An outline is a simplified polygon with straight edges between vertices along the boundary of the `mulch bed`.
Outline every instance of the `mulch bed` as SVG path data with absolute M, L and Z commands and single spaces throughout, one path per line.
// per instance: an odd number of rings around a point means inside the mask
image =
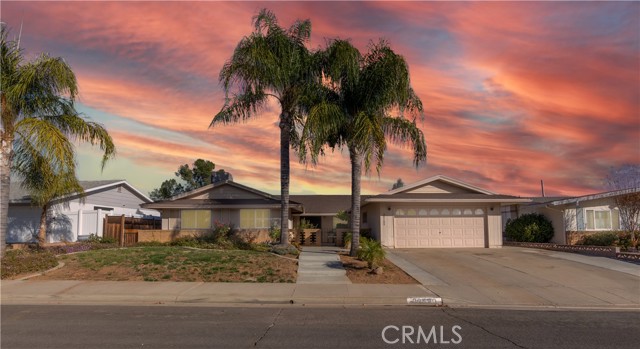
M 381 264 L 384 273 L 378 275 L 374 273 L 368 268 L 367 263 L 350 256 L 346 253 L 341 253 L 340 257 L 348 277 L 352 283 L 361 284 L 418 284 L 418 282 L 402 270 L 386 259 Z

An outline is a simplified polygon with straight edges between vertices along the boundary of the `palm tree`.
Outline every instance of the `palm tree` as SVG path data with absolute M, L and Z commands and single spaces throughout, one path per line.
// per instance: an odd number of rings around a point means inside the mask
M 327 47 L 320 55 L 320 65 L 324 78 L 324 100 L 311 107 L 301 136 L 300 155 L 303 160 L 309 155 L 314 164 L 326 145 L 333 147 L 348 147 L 351 166 L 351 188 L 352 194 L 350 228 L 352 239 L 350 255 L 355 256 L 359 247 L 360 227 L 360 201 L 362 165 L 367 172 L 375 161 L 378 174 L 382 166 L 388 138 L 394 143 L 409 144 L 414 154 L 414 165 L 418 166 L 420 162 L 426 161 L 426 146 L 423 133 L 416 124 L 416 117 L 422 115 L 422 103 L 410 86 L 408 65 L 402 56 L 395 53 L 384 40 L 370 44 L 368 53 L 363 56 L 349 41 L 336 39 L 330 42 Z M 404 116 L 409 113 L 410 119 Z
M 75 75 L 64 60 L 43 54 L 31 61 L 26 61 L 16 41 L 8 39 L 8 29 L 3 25 L 0 29 L 1 76 L 2 86 L 0 93 L 1 104 L 0 155 L 0 256 L 4 255 L 7 228 L 8 208 L 11 175 L 21 178 L 34 175 L 33 171 L 41 171 L 40 175 L 75 176 L 75 153 L 72 141 L 83 141 L 99 146 L 103 153 L 102 166 L 115 155 L 115 149 L 112 139 L 101 125 L 86 120 L 75 110 L 74 101 L 78 90 Z M 36 187 L 25 182 L 32 195 L 39 196 Z M 50 181 L 44 181 L 40 183 L 53 183 Z
M 298 130 L 305 114 L 304 101 L 315 78 L 312 62 L 313 57 L 305 45 L 310 40 L 311 24 L 309 20 L 297 21 L 287 30 L 279 26 L 275 15 L 267 9 L 263 9 L 253 19 L 255 30 L 239 42 L 232 56 L 225 64 L 221 70 L 219 79 L 223 86 L 226 94 L 225 103 L 220 112 L 213 118 L 210 127 L 220 124 L 238 123 L 256 116 L 258 112 L 266 103 L 269 98 L 276 99 L 281 108 L 279 117 L 280 139 L 281 209 L 281 245 L 289 244 L 288 234 L 290 166 L 289 153 L 291 146 L 295 147 L 298 143 Z M 237 94 L 232 92 L 232 88 L 238 88 Z

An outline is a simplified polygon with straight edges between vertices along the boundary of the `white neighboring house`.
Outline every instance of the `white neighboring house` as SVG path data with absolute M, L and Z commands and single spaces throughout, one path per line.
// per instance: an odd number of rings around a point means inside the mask
M 513 213 L 509 218 L 514 218 L 529 213 L 538 213 L 543 215 L 552 222 L 554 229 L 554 235 L 551 242 L 561 244 L 575 244 L 583 235 L 601 231 L 615 231 L 623 229 L 619 209 L 614 200 L 620 196 L 640 192 L 640 188 L 625 189 L 592 194 L 576 197 L 554 198 L 535 198 L 532 204 L 522 204 L 517 207 L 511 207 L 511 212 L 515 211 L 515 217 Z
M 141 204 L 154 202 L 151 199 L 124 180 L 105 180 L 103 181 L 79 181 L 84 191 L 84 195 L 72 194 L 54 200 L 51 204 L 51 209 L 48 219 L 47 242 L 76 241 L 87 239 L 91 233 L 102 237 L 103 219 L 106 215 L 124 215 L 129 217 L 146 218 L 159 218 L 159 211 L 141 208 Z M 36 242 L 42 208 L 31 205 L 31 200 L 27 192 L 21 188 L 20 183 L 11 183 L 9 209 L 7 243 Z

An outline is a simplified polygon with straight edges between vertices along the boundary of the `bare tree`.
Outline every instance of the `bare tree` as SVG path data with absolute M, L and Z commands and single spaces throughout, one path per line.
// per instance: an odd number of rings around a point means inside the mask
M 611 190 L 625 190 L 627 193 L 615 197 L 615 203 L 619 209 L 621 224 L 623 229 L 631 232 L 631 240 L 634 247 L 637 245 L 637 233 L 640 227 L 639 223 L 640 219 L 640 187 L 640 165 L 635 165 L 627 164 L 615 168 L 611 168 L 605 179 L 605 185 Z

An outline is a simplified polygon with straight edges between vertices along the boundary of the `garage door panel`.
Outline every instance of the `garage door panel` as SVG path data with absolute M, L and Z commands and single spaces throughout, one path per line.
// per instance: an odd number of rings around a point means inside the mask
M 485 229 L 483 217 L 431 217 L 427 218 L 405 217 L 394 217 L 394 224 L 395 244 L 397 248 L 456 247 L 485 247 L 485 242 L 484 233 Z

